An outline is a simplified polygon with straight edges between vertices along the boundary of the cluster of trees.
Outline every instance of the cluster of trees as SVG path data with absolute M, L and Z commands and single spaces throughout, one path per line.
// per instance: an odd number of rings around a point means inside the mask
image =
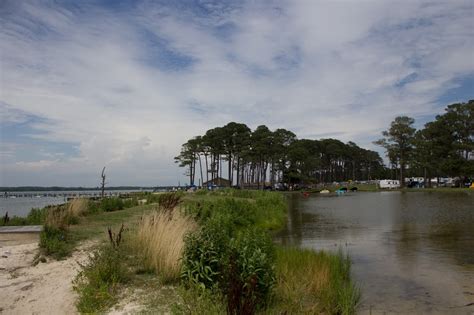
M 396 117 L 388 130 L 382 133 L 383 137 L 373 143 L 383 146 L 386 150 L 392 169 L 397 172 L 403 186 L 405 175 L 425 177 L 425 183 L 431 184 L 426 178 L 450 176 L 466 180 L 474 178 L 474 99 L 464 103 L 456 103 L 446 107 L 444 114 L 436 116 L 434 121 L 426 123 L 422 129 L 416 130 L 413 126 L 415 119 L 405 116 Z
M 241 187 L 250 187 L 261 188 L 268 184 L 272 185 L 276 183 L 297 184 L 303 184 L 351 180 L 368 180 L 381 177 L 386 170 L 382 160 L 377 152 L 364 149 L 359 147 L 353 142 L 345 143 L 335 139 L 312 140 L 308 139 L 298 139 L 294 133 L 285 129 L 277 129 L 272 131 L 265 125 L 259 126 L 253 131 L 243 123 L 231 122 L 222 127 L 217 127 L 209 130 L 202 136 L 196 136 L 182 145 L 181 152 L 174 160 L 182 167 L 186 167 L 190 184 L 194 185 L 198 177 L 202 183 L 222 177 L 227 177 L 231 184 Z

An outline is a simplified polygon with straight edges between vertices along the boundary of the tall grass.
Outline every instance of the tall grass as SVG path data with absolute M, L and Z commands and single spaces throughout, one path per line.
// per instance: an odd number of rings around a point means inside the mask
M 341 253 L 335 254 L 324 252 L 315 252 L 311 250 L 292 248 L 278 248 L 276 269 L 277 273 L 276 298 L 273 308 L 292 314 L 299 313 L 353 314 L 360 297 L 360 293 L 350 279 L 350 260 Z
M 86 214 L 88 211 L 89 202 L 88 199 L 84 198 L 76 198 L 67 203 L 66 208 L 67 206 L 66 211 L 70 217 L 79 217 Z
M 156 211 L 143 217 L 137 229 L 136 245 L 143 257 L 145 266 L 160 275 L 165 282 L 169 282 L 179 279 L 181 268 L 181 259 L 185 245 L 184 239 L 187 234 L 196 229 L 196 224 L 193 219 L 182 215 L 179 211 L 175 210 L 170 215 L 168 212 Z
M 69 230 L 69 225 L 78 223 L 79 217 L 88 212 L 88 200 L 80 198 L 71 201 L 65 205 L 54 207 L 49 207 L 45 214 L 40 214 L 45 216 L 44 221 L 44 227 L 40 235 L 40 239 L 39 246 L 44 254 L 60 259 L 68 255 L 72 251 L 72 246 L 69 242 L 68 234 Z

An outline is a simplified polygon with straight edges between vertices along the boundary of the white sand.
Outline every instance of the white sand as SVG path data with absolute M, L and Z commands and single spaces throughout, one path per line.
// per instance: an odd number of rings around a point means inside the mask
M 32 267 L 33 260 L 38 251 L 37 238 L 29 241 L 22 240 L 21 244 L 3 243 L 0 247 L 0 313 L 9 314 L 77 314 L 75 306 L 76 295 L 72 288 L 72 281 L 80 268 L 78 262 L 84 263 L 87 259 L 87 253 L 91 246 L 91 243 L 81 246 L 67 260 L 57 261 L 50 259 L 45 263 L 41 263 Z

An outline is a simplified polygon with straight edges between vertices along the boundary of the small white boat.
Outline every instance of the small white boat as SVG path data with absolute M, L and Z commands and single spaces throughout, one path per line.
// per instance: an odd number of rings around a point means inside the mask
M 320 194 L 328 194 L 331 192 L 329 190 L 325 189 L 323 190 L 322 191 L 321 189 Z

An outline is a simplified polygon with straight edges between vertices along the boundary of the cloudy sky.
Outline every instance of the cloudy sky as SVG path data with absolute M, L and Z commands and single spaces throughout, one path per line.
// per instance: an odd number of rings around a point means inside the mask
M 97 186 L 102 165 L 107 167 L 109 185 L 160 185 L 184 183 L 183 171 L 174 164 L 173 158 L 187 139 L 230 121 L 243 122 L 254 128 L 260 124 L 293 130 L 299 137 L 312 139 L 334 137 L 344 141 L 351 140 L 366 148 L 374 148 L 371 143 L 396 115 L 404 114 L 415 117 L 418 127 L 430 120 L 448 104 L 474 98 L 474 1 L 303 1 L 114 1 L 9 1 L 1 0 L 0 5 L 0 115 L 1 119 L 0 158 L 1 163 L 0 186 L 34 185 Z

